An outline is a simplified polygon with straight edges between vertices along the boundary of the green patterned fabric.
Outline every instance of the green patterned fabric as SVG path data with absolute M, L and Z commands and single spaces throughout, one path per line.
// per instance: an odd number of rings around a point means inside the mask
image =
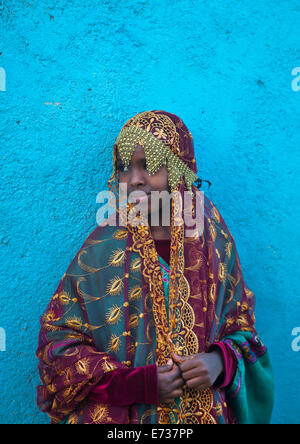
M 226 391 L 226 395 L 228 403 L 233 410 L 239 424 L 266 424 L 270 423 L 272 408 L 274 401 L 273 373 L 268 353 L 265 349 L 260 339 L 251 332 L 241 331 L 225 337 L 221 340 L 229 345 L 236 355 L 237 361 L 237 370 L 231 386 Z M 160 263 L 166 300 L 167 314 L 169 307 L 169 275 L 170 267 L 161 256 L 157 255 Z M 176 398 L 176 403 L 179 409 L 180 398 Z M 255 349 L 255 342 L 257 345 L 255 355 L 252 350 Z M 260 355 L 260 350 L 264 352 Z
M 226 392 L 227 399 L 229 404 L 232 408 L 239 424 L 270 424 L 272 409 L 274 401 L 274 385 L 272 368 L 268 352 L 262 343 L 259 337 L 250 332 L 241 331 L 225 337 L 222 340 L 229 345 L 236 355 L 238 366 L 233 382 Z

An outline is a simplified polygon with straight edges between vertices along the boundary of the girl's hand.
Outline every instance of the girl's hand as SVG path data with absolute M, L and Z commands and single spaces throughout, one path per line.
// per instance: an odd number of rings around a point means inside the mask
M 203 390 L 212 386 L 220 375 L 224 370 L 224 365 L 221 352 L 217 351 L 213 351 L 209 353 L 203 353 L 186 356 L 179 356 L 173 353 L 172 354 L 173 359 L 179 366 L 182 376 L 185 381 L 188 388 L 192 388 L 198 390 Z
M 162 403 L 168 403 L 173 402 L 176 397 L 182 396 L 183 392 L 182 388 L 185 382 L 182 377 L 179 367 L 170 359 L 165 366 L 158 367 L 158 378 L 159 400 Z

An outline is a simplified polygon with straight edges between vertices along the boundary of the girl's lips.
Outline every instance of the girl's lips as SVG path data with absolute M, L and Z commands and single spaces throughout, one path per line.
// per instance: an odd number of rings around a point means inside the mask
M 133 192 L 134 193 L 129 193 L 127 197 L 127 200 L 135 205 L 141 202 L 144 202 L 148 200 L 151 196 L 151 192 L 144 192 L 140 191 L 139 193 Z
M 151 194 L 148 194 L 138 197 L 135 198 L 137 202 L 145 201 L 145 200 L 149 199 L 150 195 Z

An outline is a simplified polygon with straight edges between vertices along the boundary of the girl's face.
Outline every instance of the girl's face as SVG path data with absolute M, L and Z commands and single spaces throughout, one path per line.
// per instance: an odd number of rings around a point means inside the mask
M 148 219 L 151 213 L 153 214 L 160 210 L 162 205 L 162 200 L 158 199 L 158 202 L 155 202 L 157 199 L 150 199 L 150 195 L 151 191 L 164 191 L 171 192 L 168 182 L 168 172 L 167 168 L 164 164 L 154 175 L 150 176 L 146 168 L 146 161 L 144 149 L 140 145 L 136 145 L 131 160 L 128 171 L 124 170 L 124 166 L 118 151 L 116 151 L 117 157 L 116 168 L 119 175 L 119 183 L 127 183 L 127 198 L 131 192 L 136 191 L 144 192 L 148 194 Z

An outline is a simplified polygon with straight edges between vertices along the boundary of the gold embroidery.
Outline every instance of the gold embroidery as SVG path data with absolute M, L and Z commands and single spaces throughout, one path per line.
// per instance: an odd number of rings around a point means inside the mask
M 211 211 L 213 219 L 214 218 L 219 224 L 221 221 L 219 212 L 215 206 L 213 206 Z
M 107 357 L 104 357 L 104 362 L 102 364 L 102 368 L 105 374 L 106 373 L 107 373 L 116 369 L 117 369 L 117 367 L 114 363 L 110 362 L 109 362 Z
M 227 291 L 229 294 L 229 296 L 226 296 L 224 302 L 228 303 L 227 304 L 233 300 L 234 296 L 234 290 L 228 289 Z
M 128 235 L 128 231 L 124 228 L 125 229 L 120 229 L 114 232 L 112 237 L 115 239 L 121 240 L 122 239 L 126 239 Z
M 78 373 L 80 374 L 87 375 L 89 371 L 89 366 L 88 364 L 89 362 L 87 358 L 84 358 L 78 361 L 77 362 L 75 366 Z
M 108 324 L 113 325 L 118 323 L 118 322 L 121 318 L 123 313 L 122 312 L 122 308 L 116 305 L 115 305 L 111 307 L 106 315 L 106 320 Z
M 79 317 L 73 316 L 74 317 L 67 318 L 66 321 L 66 325 L 70 328 L 81 329 L 83 325 L 82 321 Z
M 137 258 L 132 262 L 131 267 L 131 271 L 135 272 L 140 270 L 141 266 L 141 259 L 139 258 Z
M 123 279 L 118 277 L 119 276 L 115 276 L 109 283 L 107 287 L 107 293 L 105 294 L 115 295 L 120 294 L 123 288 Z
M 49 311 L 44 314 L 43 317 L 43 322 L 45 322 L 45 323 L 58 321 L 60 318 L 61 317 L 57 317 L 54 311 L 55 310 L 49 309 Z
M 146 365 L 151 365 L 149 364 L 153 362 L 153 357 L 154 359 L 153 354 L 153 352 L 150 352 L 147 357 L 146 360 Z
M 141 298 L 142 296 L 142 289 L 141 287 L 137 285 L 130 290 L 129 295 L 129 300 L 137 300 Z
M 223 236 L 227 239 L 228 238 L 228 234 L 226 234 L 222 229 L 220 230 Z
M 71 385 L 73 375 L 72 374 L 72 370 L 69 368 L 67 368 L 65 372 L 65 376 L 64 385 L 66 386 Z
M 76 288 L 78 293 L 85 301 L 85 303 L 89 303 L 97 301 L 101 299 L 101 297 L 98 297 L 92 296 L 84 292 L 80 287 L 81 282 L 85 282 L 87 278 L 83 277 L 78 277 L 76 283 Z
M 70 294 L 68 292 L 64 291 L 60 293 L 59 294 L 59 299 L 61 304 L 63 305 L 67 305 L 72 301 L 76 302 L 77 300 L 76 298 L 72 299 Z
M 244 315 L 240 315 L 236 320 L 236 321 L 239 326 L 247 329 L 247 328 L 249 325 L 249 323 L 246 316 Z
M 108 423 L 112 421 L 112 417 L 111 419 L 108 415 L 109 415 L 108 407 L 107 406 L 103 404 L 98 404 L 91 412 L 90 410 L 90 415 L 91 419 L 94 424 L 99 424 Z
M 115 353 L 119 350 L 121 346 L 121 342 L 120 337 L 119 337 L 114 334 L 113 334 L 110 339 L 108 346 L 108 350 L 109 352 L 113 352 Z
M 111 266 L 116 267 L 121 266 L 124 264 L 125 258 L 125 251 L 121 249 L 117 249 L 119 250 L 114 250 L 109 259 L 108 265 Z
M 227 242 L 225 246 L 225 252 L 228 257 L 229 261 L 231 257 L 232 247 L 232 242 Z
M 178 208 L 180 204 L 176 199 L 172 201 L 172 228 L 171 239 L 169 287 L 169 323 L 167 315 L 159 262 L 153 240 L 147 227 L 140 229 L 140 225 L 135 226 L 127 225 L 132 234 L 133 241 L 132 250 L 138 252 L 144 262 L 143 273 L 145 280 L 149 283 L 153 314 L 155 324 L 157 349 L 156 350 L 156 363 L 160 366 L 166 363 L 172 351 L 178 354 L 187 356 L 198 353 L 199 345 L 197 336 L 193 330 L 195 323 L 195 314 L 188 300 L 190 296 L 190 286 L 184 274 L 184 225 L 174 225 L 175 214 L 178 214 Z M 186 388 L 182 397 L 179 411 L 175 404 L 171 406 L 163 405 L 157 406 L 158 424 L 167 423 L 211 423 L 215 422 L 210 412 L 213 407 L 213 396 L 211 390 L 201 391 L 194 391 Z M 198 256 L 196 266 L 201 266 L 202 258 Z M 147 339 L 150 332 L 150 325 L 147 329 Z
M 82 255 L 87 254 L 87 250 L 83 249 L 78 253 L 78 263 L 81 269 L 90 273 L 94 273 L 100 270 L 98 269 L 100 268 L 95 268 L 87 265 L 82 262 L 81 257 Z
M 135 314 L 134 314 L 130 316 L 129 324 L 130 328 L 136 328 L 137 326 L 139 321 L 139 317 Z
M 91 246 L 99 244 L 103 242 L 103 240 L 97 240 L 91 239 L 87 239 L 86 242 L 87 245 L 91 245 Z
M 220 281 L 225 282 L 227 274 L 227 264 L 220 262 L 219 267 L 218 274 L 218 278 Z
M 212 303 L 215 303 L 216 299 L 216 284 L 214 283 L 210 286 L 209 297 Z
M 251 300 L 254 296 L 253 292 L 246 287 L 245 288 L 245 292 L 248 299 Z
M 182 408 L 180 414 L 184 418 L 184 422 L 188 424 L 198 424 L 196 423 L 205 424 L 217 424 L 210 412 L 212 411 L 213 407 L 213 395 L 211 389 L 208 389 L 199 391 L 192 389 L 188 389 L 190 390 L 186 390 L 185 404 L 187 408 L 183 410 Z
M 78 354 L 79 350 L 76 346 L 75 349 L 71 348 L 71 350 L 69 350 L 67 349 L 64 353 L 65 356 L 69 357 L 76 356 Z
M 78 418 L 79 418 L 78 414 L 74 413 L 73 413 L 69 415 L 67 423 L 73 425 L 79 424 L 78 423 Z
M 232 289 L 235 285 L 236 287 L 236 282 L 235 278 L 231 275 L 226 276 L 228 277 L 228 280 L 231 286 Z
M 146 410 L 143 414 L 140 420 L 140 424 L 145 424 L 145 420 L 147 417 L 151 417 L 151 416 L 156 414 L 156 410 L 154 409 L 148 409 L 150 410 Z
M 193 265 L 189 267 L 185 267 L 185 270 L 194 271 L 198 270 L 203 264 L 203 260 L 201 256 L 200 255 L 197 259 L 196 263 Z
M 165 299 L 161 273 L 157 255 L 153 239 L 150 237 L 149 227 L 146 227 L 147 237 L 151 241 L 149 242 L 145 241 L 145 228 L 140 225 L 136 225 L 136 226 L 128 224 L 128 228 L 132 233 L 133 241 L 132 250 L 140 253 L 141 257 L 145 262 L 145 266 L 143 269 L 143 274 L 150 287 L 150 293 L 152 302 L 153 316 L 157 332 L 158 361 L 158 365 L 164 365 L 167 361 L 169 354 L 168 346 L 169 342 L 168 335 L 168 330 L 169 330 L 165 303 Z M 134 293 L 131 293 L 131 298 Z
M 215 242 L 217 235 L 217 233 L 216 229 L 214 225 L 210 224 L 209 227 L 209 232 L 211 236 L 213 242 Z
M 218 402 L 215 409 L 216 410 L 216 414 L 219 416 L 222 416 L 223 415 L 223 411 L 222 404 L 219 402 Z

